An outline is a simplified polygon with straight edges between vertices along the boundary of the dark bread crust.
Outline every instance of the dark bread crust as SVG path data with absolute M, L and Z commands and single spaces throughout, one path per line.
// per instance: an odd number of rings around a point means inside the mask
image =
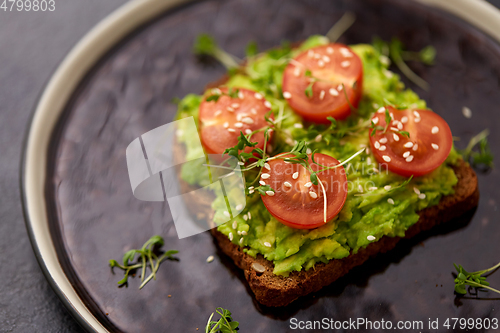
M 323 287 L 330 284 L 347 273 L 356 266 L 360 265 L 373 256 L 393 249 L 401 238 L 397 237 L 384 237 L 353 254 L 343 259 L 330 261 L 326 264 L 321 263 L 307 271 L 293 272 L 287 277 L 279 276 L 272 274 L 274 266 L 272 262 L 266 259 L 260 254 L 255 258 L 243 252 L 242 248 L 230 242 L 228 238 L 215 228 L 211 231 L 222 251 L 232 259 L 238 267 L 244 270 L 245 277 L 258 302 L 266 306 L 278 307 L 287 305 L 300 297 L 319 290 Z M 417 223 L 410 227 L 406 232 L 405 238 L 410 238 L 441 223 L 447 222 L 462 215 L 477 206 L 479 198 L 479 194 L 477 177 L 473 169 L 466 163 L 461 160 L 454 170 L 458 178 L 454 194 L 442 198 L 438 205 L 427 208 L 419 212 L 420 218 Z M 262 273 L 256 272 L 252 267 L 252 263 L 259 263 L 267 269 Z

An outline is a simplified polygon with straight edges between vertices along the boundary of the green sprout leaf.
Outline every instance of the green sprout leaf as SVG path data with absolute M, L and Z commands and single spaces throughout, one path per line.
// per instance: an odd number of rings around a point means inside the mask
M 231 312 L 228 310 L 220 307 L 216 309 L 215 313 L 212 313 L 208 320 L 207 324 L 205 328 L 205 333 L 236 333 L 239 326 L 239 322 L 233 321 Z M 217 321 L 213 321 L 212 319 L 216 312 L 221 318 Z
M 126 252 L 123 256 L 123 265 L 121 265 L 115 260 L 109 260 L 109 264 L 112 269 L 116 267 L 124 271 L 124 277 L 118 283 L 118 285 L 123 285 L 128 283 L 128 279 L 135 271 L 140 270 L 141 272 L 141 284 L 139 289 L 141 289 L 152 279 L 156 279 L 156 274 L 162 261 L 167 260 L 165 259 L 176 260 L 171 256 L 179 252 L 175 250 L 172 250 L 165 252 L 158 257 L 155 248 L 161 248 L 164 244 L 164 240 L 160 235 L 155 235 L 150 238 L 142 247 L 141 249 L 133 249 Z M 149 266 L 150 271 L 151 271 L 149 276 L 146 277 L 146 270 Z M 136 256 L 138 256 L 137 262 L 133 263 Z
M 463 295 L 467 294 L 467 290 L 466 285 L 474 288 L 479 289 L 483 288 L 500 294 L 500 290 L 495 289 L 490 287 L 490 284 L 486 280 L 486 276 L 482 276 L 488 273 L 492 273 L 500 267 L 500 263 L 494 266 L 487 269 L 475 272 L 468 272 L 460 265 L 454 264 L 454 266 L 457 272 L 457 276 L 454 281 L 455 285 L 454 289 L 457 294 Z

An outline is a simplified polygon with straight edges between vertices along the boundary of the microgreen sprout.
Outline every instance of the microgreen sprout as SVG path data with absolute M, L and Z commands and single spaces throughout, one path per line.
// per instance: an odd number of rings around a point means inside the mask
M 212 313 L 208 320 L 205 330 L 205 333 L 236 333 L 240 322 L 233 321 L 231 314 L 229 310 L 218 307 L 214 313 Z M 220 316 L 220 319 L 217 321 L 212 321 L 212 318 L 216 312 Z
M 489 134 L 489 130 L 485 129 L 478 134 L 473 137 L 469 142 L 465 150 L 461 151 L 463 156 L 466 161 L 472 161 L 472 164 L 477 165 L 483 165 L 489 168 L 493 167 L 493 156 L 490 150 L 488 145 L 487 138 Z M 472 150 L 479 144 L 479 151 Z
M 167 251 L 159 256 L 157 256 L 155 249 L 160 249 L 164 244 L 164 240 L 160 235 L 155 235 L 150 238 L 142 247 L 141 249 L 133 249 L 126 252 L 123 257 L 123 264 L 119 264 L 116 260 L 109 260 L 109 264 L 112 268 L 117 267 L 125 271 L 123 280 L 118 281 L 118 285 L 126 285 L 128 282 L 128 277 L 140 268 L 141 271 L 141 284 L 138 289 L 141 289 L 152 279 L 156 280 L 156 274 L 162 261 L 167 260 L 165 259 L 176 260 L 171 256 L 179 252 L 175 250 Z M 151 271 L 150 275 L 146 278 L 146 270 L 148 266 Z M 138 262 L 133 263 L 137 254 L 138 256 Z
M 468 272 L 460 265 L 453 264 L 457 272 L 457 276 L 455 279 L 455 286 L 454 288 L 456 293 L 464 295 L 468 293 L 466 287 L 467 285 L 474 288 L 483 288 L 500 294 L 500 290 L 495 289 L 490 287 L 490 284 L 486 280 L 486 276 L 483 275 L 494 271 L 500 267 L 500 262 L 494 266 L 490 268 L 483 270 L 475 272 Z
M 196 39 L 194 45 L 194 54 L 201 55 L 212 56 L 225 66 L 228 70 L 233 69 L 238 67 L 241 60 L 221 49 L 217 44 L 214 38 L 208 34 L 200 34 Z
M 351 12 L 346 12 L 325 35 L 331 43 L 335 43 L 353 24 L 355 22 L 356 18 L 355 14 Z

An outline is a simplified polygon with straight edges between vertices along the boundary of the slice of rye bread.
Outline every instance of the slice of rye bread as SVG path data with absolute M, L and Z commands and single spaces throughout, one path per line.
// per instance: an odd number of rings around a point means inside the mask
M 322 263 L 315 265 L 314 269 L 310 269 L 306 271 L 293 272 L 287 277 L 273 275 L 274 264 L 259 254 L 255 258 L 243 252 L 243 248 L 234 244 L 223 234 L 219 232 L 214 227 L 211 231 L 222 251 L 232 259 L 238 267 L 244 270 L 244 275 L 258 302 L 266 306 L 275 307 L 287 305 L 300 297 L 319 290 L 323 287 L 330 284 L 347 273 L 354 267 L 362 264 L 371 257 L 393 249 L 401 238 L 384 236 L 379 240 L 359 250 L 356 254 L 352 254 L 345 258 L 330 261 L 326 264 Z M 477 177 L 473 169 L 466 163 L 461 161 L 454 169 L 458 179 L 453 195 L 444 196 L 436 206 L 429 207 L 419 212 L 420 219 L 406 231 L 405 238 L 410 238 L 425 230 L 458 217 L 477 206 L 479 198 L 479 194 Z M 260 273 L 251 267 L 255 263 L 261 264 L 265 269 L 264 273 Z

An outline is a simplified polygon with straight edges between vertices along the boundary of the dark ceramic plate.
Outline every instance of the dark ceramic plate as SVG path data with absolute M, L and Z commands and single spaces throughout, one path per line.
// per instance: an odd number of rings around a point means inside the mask
M 263 307 L 256 303 L 240 271 L 216 246 L 208 232 L 181 240 L 177 238 L 167 203 L 143 202 L 134 198 L 130 188 L 125 157 L 126 146 L 140 135 L 173 119 L 176 109 L 170 100 L 191 93 L 201 93 L 205 85 L 224 74 L 224 69 L 216 64 L 207 66 L 198 62 L 191 52 L 194 38 L 203 31 L 213 34 L 223 48 L 241 57 L 249 40 L 256 40 L 260 49 L 267 49 L 280 44 L 281 40 L 300 41 L 312 34 L 325 34 L 346 10 L 354 12 L 358 19 L 340 41 L 348 44 L 369 43 L 375 35 L 387 40 L 398 36 L 410 50 L 418 50 L 430 44 L 437 48 L 436 66 L 429 67 L 413 63 L 411 67 L 431 85 L 431 91 L 425 92 L 406 81 L 432 108 L 448 121 L 454 134 L 462 139 L 455 144 L 462 149 L 473 135 L 486 128 L 490 128 L 493 153 L 500 157 L 498 124 L 500 120 L 500 47 L 495 41 L 472 26 L 449 14 L 411 1 L 381 0 L 324 1 L 274 0 L 222 1 L 209 0 L 191 3 L 167 12 L 130 34 L 107 53 L 80 82 L 57 120 L 42 169 L 47 172 L 38 176 L 45 180 L 43 202 L 52 244 L 64 276 L 53 274 L 39 239 L 40 226 L 30 204 L 30 176 L 24 175 L 25 206 L 29 229 L 41 265 L 57 292 L 83 325 L 89 330 L 125 332 L 195 332 L 198 327 L 202 332 L 210 314 L 218 307 L 229 308 L 239 322 L 242 332 L 282 332 L 290 330 L 290 320 L 352 319 L 422 321 L 425 326 L 419 331 L 429 331 L 428 320 L 439 319 L 439 331 L 447 331 L 442 325 L 446 318 L 498 318 L 500 300 L 483 300 L 496 296 L 491 293 L 480 292 L 477 297 L 456 297 L 453 291 L 453 261 L 473 270 L 489 267 L 500 260 L 500 225 L 497 218 L 499 176 L 497 170 L 478 173 L 481 198 L 478 209 L 462 218 L 412 239 L 403 241 L 391 252 L 377 256 L 320 292 L 300 299 L 288 307 L 276 309 Z M 126 250 L 139 247 L 154 233 L 166 238 L 166 248 L 179 250 L 179 262 L 165 262 L 160 269 L 157 280 L 139 291 L 139 279 L 131 279 L 128 288 L 118 288 L 116 283 L 121 277 L 110 272 L 108 259 L 119 259 Z M 68 279 L 82 303 L 103 327 L 92 326 L 67 295 L 59 279 Z M 472 119 L 465 118 L 461 112 L 463 105 L 472 108 Z M 490 278 L 493 285 L 500 286 L 500 273 Z M 34 162 L 27 157 L 24 168 L 29 169 Z M 215 254 L 215 261 L 207 265 L 206 257 Z

